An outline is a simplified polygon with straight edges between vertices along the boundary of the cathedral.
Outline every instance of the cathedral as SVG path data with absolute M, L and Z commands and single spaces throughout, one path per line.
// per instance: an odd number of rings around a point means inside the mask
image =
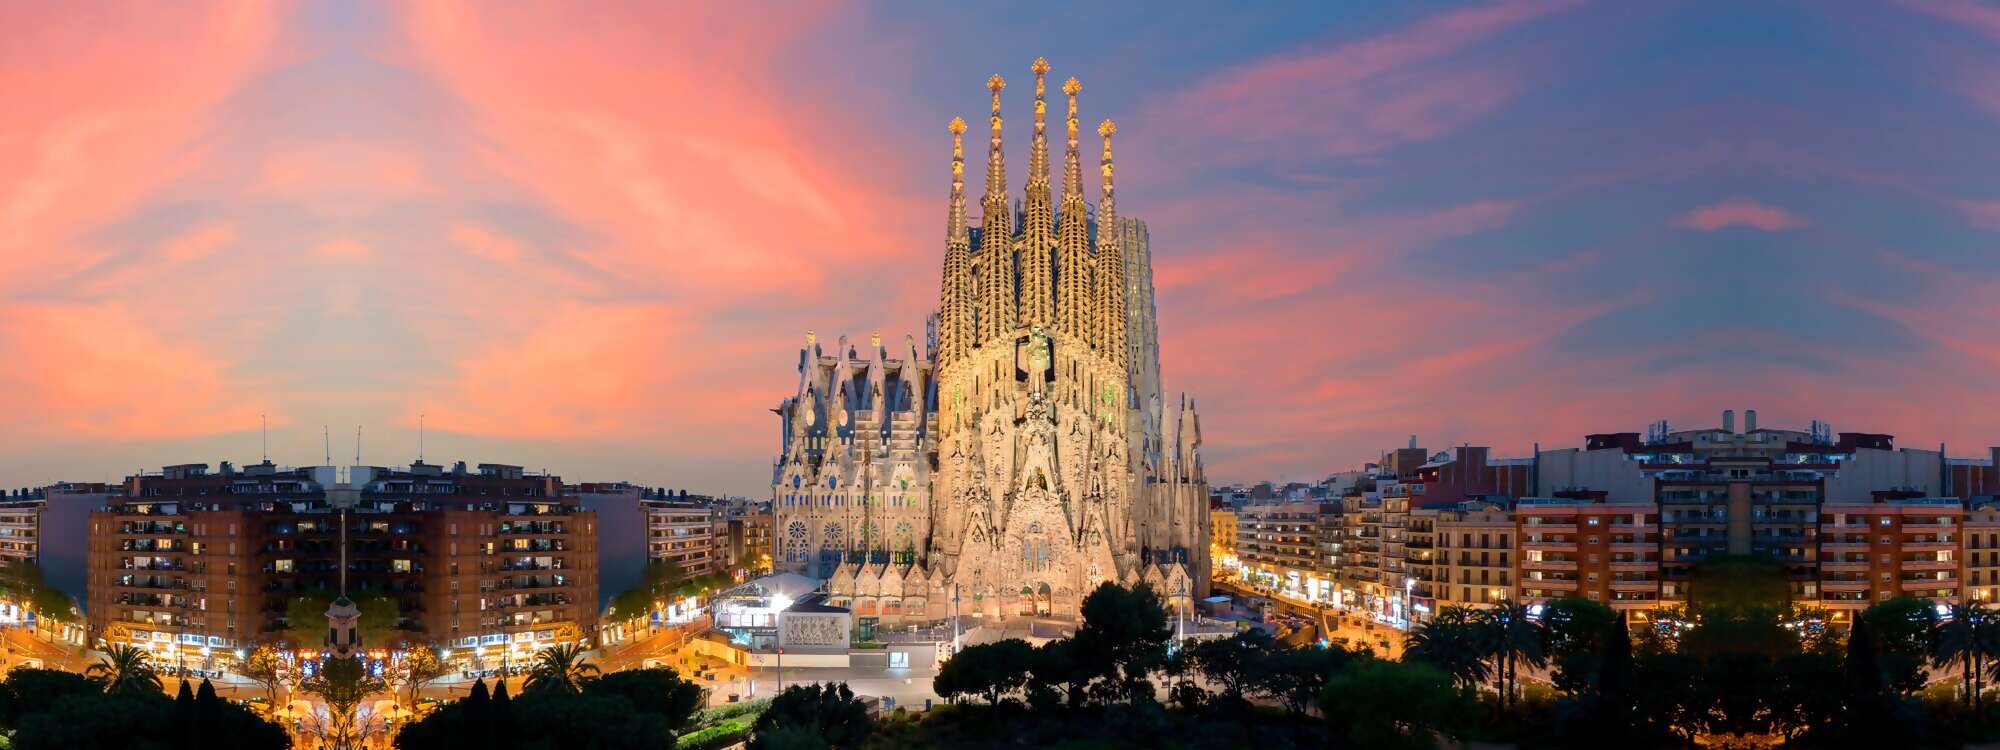
M 782 422 L 782 449 L 774 467 L 775 559 L 781 567 L 826 580 L 830 603 L 882 624 L 912 623 L 961 615 L 1076 618 L 1083 597 L 1103 582 L 1150 584 L 1171 607 L 1184 608 L 1207 591 L 1208 491 L 1201 464 L 1199 418 L 1185 396 L 1170 416 L 1162 401 L 1148 236 L 1143 222 L 1116 213 L 1111 120 L 1101 122 L 1100 192 L 1094 206 L 1085 199 L 1075 78 L 1066 81 L 1065 151 L 1060 195 L 1051 181 L 1047 127 L 1046 60 L 1035 60 L 1032 147 L 1024 198 L 1010 199 L 1003 155 L 1002 77 L 992 76 L 989 152 L 977 226 L 968 224 L 962 118 L 951 120 L 951 182 L 939 303 L 921 351 L 911 336 L 891 350 L 875 335 L 863 349 L 842 338 L 829 352 L 810 332 L 800 356 L 798 390 L 775 410 Z

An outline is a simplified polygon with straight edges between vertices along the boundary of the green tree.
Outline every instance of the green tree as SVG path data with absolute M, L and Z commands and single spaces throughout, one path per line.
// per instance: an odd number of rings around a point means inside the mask
M 753 734 L 749 746 L 752 750 L 773 750 L 777 748 L 857 748 L 873 731 L 873 722 L 865 706 L 844 683 L 790 686 L 778 695 L 753 725 Z
M 525 687 L 532 691 L 554 691 L 568 693 L 579 693 L 584 683 L 601 672 L 599 667 L 586 661 L 585 651 L 581 646 L 573 644 L 562 644 L 545 649 L 538 653 L 534 665 L 529 672 Z
M 1886 679 L 1888 688 L 1899 695 L 1909 695 L 1921 690 L 1927 681 L 1925 667 L 1930 661 L 1932 651 L 1931 642 L 1939 617 L 1931 601 L 1909 597 L 1898 597 L 1882 601 L 1863 610 L 1857 618 L 1857 622 L 1866 621 L 1876 660 Z
M 1478 615 L 1472 610 L 1454 606 L 1445 606 L 1432 619 L 1416 626 L 1405 639 L 1404 660 L 1424 663 L 1443 671 L 1463 687 L 1475 686 L 1484 682 L 1491 674 L 1486 658 L 1491 650 L 1486 644 L 1486 630 Z
M 1996 652 L 1996 631 L 2000 631 L 1992 620 L 1992 613 L 1983 601 L 1972 600 L 1951 605 L 1946 617 L 1936 626 L 1929 645 L 1932 666 L 1943 670 L 1958 665 L 1961 675 L 1963 700 L 1978 714 L 1984 685 L 1985 659 Z
M 1074 637 L 1078 645 L 1078 655 L 1099 674 L 1109 677 L 1118 697 L 1127 701 L 1151 700 L 1154 692 L 1147 675 L 1164 663 L 1167 642 L 1173 633 L 1167 625 L 1162 602 L 1149 585 L 1143 583 L 1129 589 L 1108 582 L 1101 585 L 1085 598 L 1082 607 L 1083 623 Z
M 673 732 L 679 733 L 689 727 L 705 702 L 708 692 L 698 685 L 687 681 L 671 668 L 643 668 L 608 673 L 585 684 L 585 692 L 595 698 L 615 696 L 628 700 L 637 710 L 657 714 Z
M 1494 662 L 1496 680 L 1500 689 L 1503 707 L 1512 707 L 1519 666 L 1525 664 L 1536 669 L 1547 664 L 1547 632 L 1529 614 L 1528 606 L 1517 603 L 1507 603 L 1481 612 L 1481 620 L 1486 632 L 1484 640 L 1490 657 Z
M 318 698 L 326 704 L 327 717 L 323 725 L 312 727 L 313 731 L 334 747 L 356 747 L 370 736 L 376 728 L 366 723 L 358 711 L 366 700 L 387 690 L 384 681 L 370 674 L 359 656 L 343 658 L 328 658 L 321 661 L 318 671 L 301 684 L 301 691 Z
M 152 661 L 150 653 L 144 650 L 124 645 L 111 645 L 102 659 L 86 668 L 86 675 L 98 678 L 104 684 L 106 692 L 121 693 L 159 693 L 162 689 L 162 682 Z
M 1021 688 L 1026 684 L 1034 657 L 1034 648 L 1021 639 L 1007 639 L 965 647 L 941 666 L 933 681 L 933 688 L 940 696 L 956 701 L 960 696 L 982 695 L 989 705 L 998 703 L 1002 697 Z
M 240 674 L 263 687 L 269 710 L 275 711 L 280 705 L 280 691 L 285 682 L 285 666 L 281 651 L 273 644 L 260 644 L 248 653 L 239 669 Z
M 423 687 L 445 677 L 451 669 L 436 652 L 420 644 L 404 651 L 395 666 L 396 683 L 403 695 L 405 707 L 412 711 L 416 710 L 420 693 Z
M 1271 635 L 1260 629 L 1253 628 L 1236 633 L 1229 638 L 1201 640 L 1188 649 L 1196 668 L 1209 680 L 1222 688 L 1222 698 L 1232 701 L 1241 701 L 1248 687 L 1255 663 L 1266 655 L 1279 648 Z
M 0 683 L 0 729 L 17 730 L 24 717 L 49 711 L 56 702 L 68 696 L 101 694 L 105 685 L 99 680 L 65 671 L 17 667 L 7 673 L 5 681 Z
M 1330 676 L 1340 671 L 1356 658 L 1351 652 L 1315 645 L 1298 648 L 1273 650 L 1260 655 L 1252 661 L 1250 674 L 1254 693 L 1280 701 L 1293 715 L 1303 714 L 1316 700 Z
M 1059 693 L 1070 708 L 1081 707 L 1087 700 L 1087 688 L 1094 675 L 1081 655 L 1074 641 L 1067 639 L 1057 639 L 1046 642 L 1037 648 L 1029 664 L 1031 693 L 1041 690 Z
M 1420 749 L 1436 747 L 1438 736 L 1457 737 L 1478 710 L 1476 702 L 1463 690 L 1454 686 L 1451 676 L 1426 665 L 1365 659 L 1327 681 L 1318 703 L 1333 733 L 1344 738 L 1349 748 L 1405 748 Z
M 1594 688 L 1604 649 L 1604 640 L 1620 616 L 1602 603 L 1579 597 L 1564 597 L 1549 601 L 1545 606 L 1541 618 L 1547 637 L 1549 662 L 1554 666 L 1553 682 L 1558 689 L 1570 693 L 1584 692 Z

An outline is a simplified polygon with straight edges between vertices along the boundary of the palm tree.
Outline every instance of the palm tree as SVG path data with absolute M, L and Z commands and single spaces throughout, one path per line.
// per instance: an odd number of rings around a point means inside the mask
M 1964 684 L 1964 700 L 1977 709 L 1980 692 L 1973 682 L 1981 676 L 1986 653 L 1982 640 L 1990 640 L 1986 634 L 1990 627 L 1986 621 L 1986 602 L 1971 601 L 1953 605 L 1930 639 L 1930 667 L 1935 668 L 1947 668 L 1958 663 L 1958 675 Z
M 87 668 L 86 674 L 95 677 L 104 683 L 106 692 L 119 693 L 159 692 L 163 689 L 162 681 L 151 662 L 151 653 L 138 648 L 122 645 L 112 645 L 101 660 Z
M 1471 610 L 1449 605 L 1439 610 L 1434 618 L 1417 626 L 1405 639 L 1405 659 L 1428 663 L 1449 675 L 1461 686 L 1474 686 L 1484 681 L 1490 674 L 1485 660 L 1489 650 L 1485 648 L 1483 627 L 1479 616 Z
M 1484 640 L 1488 655 L 1494 660 L 1496 683 L 1502 688 L 1502 708 L 1511 707 L 1520 664 L 1525 663 L 1531 667 L 1540 667 L 1546 664 L 1546 631 L 1530 616 L 1528 606 L 1517 603 L 1504 603 L 1482 613 L 1481 621 L 1485 632 Z
M 530 672 L 524 687 L 530 690 L 549 690 L 572 693 L 580 691 L 582 683 L 601 672 L 598 666 L 585 661 L 585 651 L 580 645 L 564 644 L 545 649 L 537 655 L 537 662 Z

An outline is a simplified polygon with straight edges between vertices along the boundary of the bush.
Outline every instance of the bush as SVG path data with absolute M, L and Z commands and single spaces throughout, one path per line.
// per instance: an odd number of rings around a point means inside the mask
M 739 717 L 724 720 L 689 733 L 678 738 L 675 743 L 676 750 L 713 750 L 731 745 L 743 740 L 749 734 L 754 718 Z

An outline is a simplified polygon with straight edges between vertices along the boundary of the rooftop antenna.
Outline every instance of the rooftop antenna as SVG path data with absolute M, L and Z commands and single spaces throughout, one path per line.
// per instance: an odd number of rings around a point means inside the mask
M 260 413 L 260 420 L 262 431 L 262 458 L 263 462 L 268 463 L 268 418 L 264 413 Z
M 323 439 L 325 447 L 325 464 L 328 466 L 333 466 L 331 461 L 330 438 L 330 427 L 323 424 Z
M 420 413 L 420 431 L 419 454 L 418 460 L 421 464 L 424 459 L 424 429 L 425 415 Z
M 361 426 L 357 425 L 355 447 L 354 466 L 358 466 L 361 462 L 361 450 L 362 430 Z

